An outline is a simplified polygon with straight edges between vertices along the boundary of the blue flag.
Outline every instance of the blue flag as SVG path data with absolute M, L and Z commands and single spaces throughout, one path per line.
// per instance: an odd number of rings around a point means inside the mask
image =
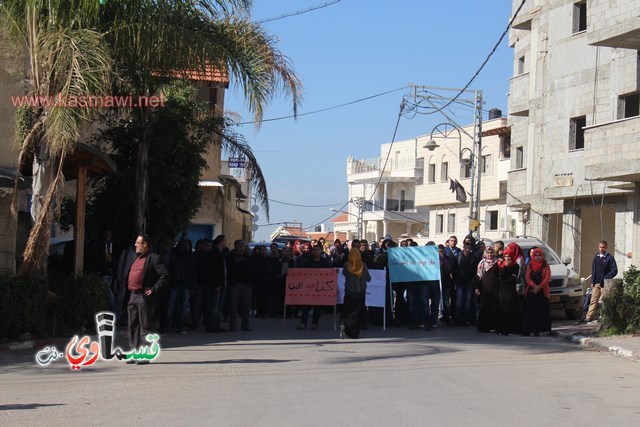
M 390 282 L 395 283 L 421 281 L 440 281 L 440 260 L 437 246 L 433 245 L 427 246 L 404 247 L 390 248 L 388 255 L 388 263 Z

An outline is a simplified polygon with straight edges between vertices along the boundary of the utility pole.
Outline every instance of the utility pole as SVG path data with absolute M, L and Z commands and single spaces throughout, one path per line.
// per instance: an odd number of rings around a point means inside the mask
M 434 110 L 442 115 L 455 127 L 461 132 L 465 134 L 471 139 L 473 144 L 471 152 L 471 170 L 469 194 L 470 194 L 469 209 L 469 229 L 476 238 L 479 237 L 480 195 L 482 167 L 481 169 L 482 129 L 482 112 L 483 94 L 481 90 L 462 89 L 427 86 L 421 86 L 413 85 L 413 94 L 416 111 L 419 104 L 423 101 L 427 102 Z M 473 135 L 470 134 L 449 115 L 445 112 L 443 107 L 438 105 L 433 101 L 456 102 L 466 104 L 474 108 L 474 126 Z M 473 99 L 469 98 L 462 98 L 460 94 L 453 98 L 443 97 L 433 91 L 443 91 L 454 92 L 464 94 L 473 94 Z M 459 153 L 459 160 L 463 164 L 462 154 L 466 148 Z
M 362 230 L 363 226 L 363 214 L 364 198 L 362 197 L 353 197 L 352 201 L 354 205 L 358 210 L 357 217 L 357 238 L 359 239 L 363 238 L 363 234 Z

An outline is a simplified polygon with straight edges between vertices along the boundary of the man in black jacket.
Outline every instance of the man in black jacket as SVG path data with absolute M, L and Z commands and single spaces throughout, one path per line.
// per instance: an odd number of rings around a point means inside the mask
M 210 300 L 208 302 L 210 313 L 206 324 L 206 331 L 215 333 L 220 332 L 226 332 L 220 326 L 222 318 L 221 314 L 223 298 L 226 282 L 226 271 L 225 258 L 223 253 L 227 245 L 226 236 L 220 235 L 214 239 L 211 254 L 213 278 L 210 284 Z
M 608 245 L 606 241 L 603 240 L 599 242 L 598 248 L 598 252 L 595 256 L 592 263 L 591 288 L 592 288 L 591 299 L 588 312 L 584 320 L 586 322 L 593 321 L 604 286 L 604 280 L 613 278 L 618 274 L 617 264 L 614 257 L 607 251 Z
M 475 285 L 474 284 L 476 276 L 478 263 L 476 257 L 472 252 L 471 244 L 465 243 L 462 251 L 455 260 L 453 271 L 453 276 L 456 283 L 457 290 L 456 307 L 456 325 L 463 326 L 474 321 L 475 317 L 473 310 L 472 297 L 473 297 Z
M 245 331 L 251 331 L 249 324 L 249 312 L 251 305 L 251 298 L 252 286 L 254 282 L 254 268 L 250 258 L 244 251 L 245 244 L 243 240 L 235 240 L 233 249 L 226 258 L 227 274 L 227 280 L 231 294 L 231 306 L 229 320 L 229 330 L 233 332 L 236 328 L 238 313 L 241 318 L 241 329 Z
M 148 297 L 162 289 L 168 283 L 169 275 L 166 267 L 161 261 L 159 255 L 151 252 L 151 240 L 148 234 L 140 234 L 135 241 L 136 256 L 126 267 L 126 289 L 129 295 L 127 307 L 128 317 L 129 340 L 132 348 L 137 349 L 143 344 L 143 337 L 149 333 L 149 323 L 147 311 Z

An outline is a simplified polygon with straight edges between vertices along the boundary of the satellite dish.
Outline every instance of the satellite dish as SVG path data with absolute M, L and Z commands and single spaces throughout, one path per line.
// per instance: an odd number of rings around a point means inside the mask
M 254 223 L 252 226 L 252 230 L 253 232 L 257 231 L 259 227 L 258 225 Z
M 253 213 L 257 213 L 259 210 L 259 206 L 255 204 L 253 206 L 252 204 L 251 210 Z

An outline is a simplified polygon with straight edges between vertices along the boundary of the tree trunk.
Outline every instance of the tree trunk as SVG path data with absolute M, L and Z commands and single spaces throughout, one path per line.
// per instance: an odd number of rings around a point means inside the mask
M 52 225 L 54 216 L 53 208 L 53 203 L 58 197 L 58 191 L 63 181 L 62 169 L 65 157 L 65 153 L 63 153 L 59 161 L 57 172 L 54 180 L 47 188 L 36 218 L 28 239 L 25 250 L 23 263 L 20 267 L 18 274 L 20 276 L 37 276 L 46 274 L 51 225 Z M 52 164 L 53 167 L 54 160 L 49 160 Z
M 140 107 L 139 114 L 139 132 L 138 139 L 139 141 L 136 162 L 136 181 L 135 183 L 136 195 L 134 217 L 134 223 L 136 227 L 135 233 L 142 233 L 147 232 L 146 227 L 146 218 L 148 202 L 148 174 L 149 152 L 149 143 L 147 133 L 147 119 L 148 115 L 146 109 Z
M 35 223 L 40 214 L 44 201 L 49 192 L 54 179 L 55 167 L 55 159 L 52 158 L 47 151 L 45 142 L 41 140 L 39 149 L 38 149 L 33 161 L 33 175 L 32 190 L 31 213 L 32 221 Z
M 148 178 L 148 161 L 149 151 L 148 142 L 142 138 L 141 139 L 138 146 L 138 150 L 136 162 L 136 184 L 135 217 L 136 233 L 141 233 L 146 232 L 146 220 L 147 200 Z

